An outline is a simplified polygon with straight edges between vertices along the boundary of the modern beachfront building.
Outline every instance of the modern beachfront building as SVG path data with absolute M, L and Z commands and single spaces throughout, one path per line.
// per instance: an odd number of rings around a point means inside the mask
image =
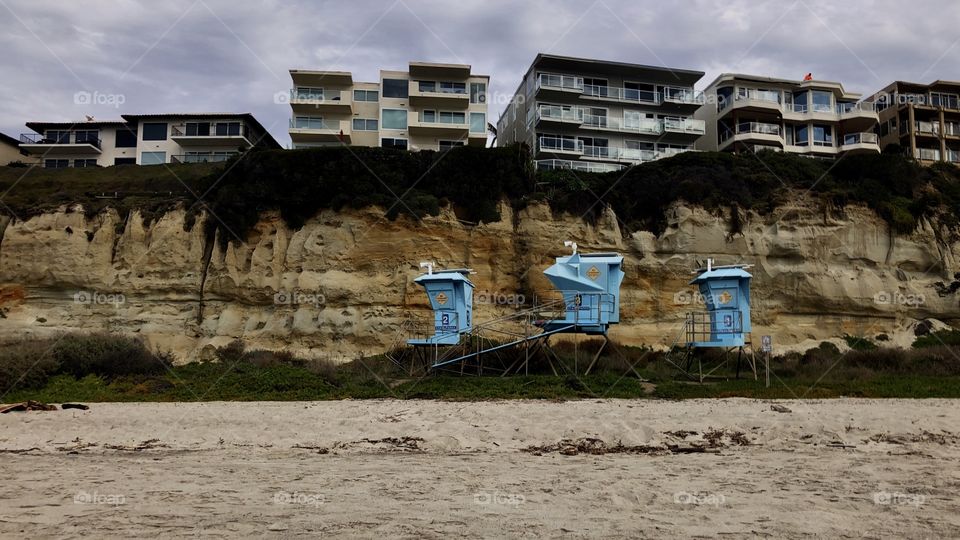
M 960 164 L 960 82 L 938 81 L 928 84 L 924 84 L 896 81 L 866 100 L 873 103 L 879 115 L 879 133 L 881 146 L 897 145 L 924 164 L 939 162 L 948 162 Z
M 122 120 L 99 121 L 91 120 L 72 122 L 27 122 L 26 126 L 34 132 L 20 135 L 20 148 L 42 163 L 45 168 L 89 167 L 133 164 L 144 165 L 224 161 L 253 147 L 280 148 L 279 144 L 250 113 L 203 113 L 193 114 L 173 113 L 168 114 L 122 115 Z
M 879 152 L 877 113 L 871 103 L 860 102 L 861 95 L 845 91 L 840 83 L 808 79 L 800 81 L 742 74 L 724 73 L 712 82 L 705 91 L 706 104 L 695 115 L 707 124 L 707 132 L 697 146 L 701 150 L 734 152 L 768 150 L 783 151 L 815 157 L 832 158 L 846 152 Z
M 290 70 L 293 85 L 288 100 L 291 110 L 289 133 L 294 148 L 343 145 L 398 148 L 412 150 L 443 150 L 457 145 L 485 146 L 487 139 L 487 94 L 490 76 L 473 74 L 470 65 L 410 62 L 407 71 L 380 70 L 379 82 L 355 82 L 351 72 Z
M 703 95 L 694 91 L 694 84 L 702 78 L 704 72 L 552 55 L 542 53 L 537 55 L 498 122 L 497 129 L 498 144 L 525 143 L 533 152 L 537 167 L 541 169 L 564 168 L 597 172 L 604 172 L 694 149 L 694 143 L 705 133 L 705 122 L 694 118 L 694 114 L 703 102 Z

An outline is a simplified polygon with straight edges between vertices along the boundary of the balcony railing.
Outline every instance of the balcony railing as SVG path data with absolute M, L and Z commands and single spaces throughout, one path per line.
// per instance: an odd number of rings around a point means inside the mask
M 582 153 L 584 152 L 584 145 L 581 140 L 552 137 L 539 137 L 538 142 L 538 148 L 542 151 L 556 151 Z
M 436 115 L 428 118 L 421 113 L 417 121 L 421 124 L 446 126 L 467 127 L 467 120 L 465 116 L 461 119 L 455 118 L 450 116 Z
M 227 161 L 239 154 L 235 153 L 231 153 L 229 154 L 211 154 L 207 155 L 199 154 L 175 155 L 171 155 L 171 163 L 180 164 L 207 163 L 218 163 Z
M 536 160 L 537 169 L 544 170 L 574 170 L 586 172 L 601 173 L 617 171 L 625 168 L 624 165 L 601 163 L 588 162 L 571 160 L 551 159 L 547 160 Z
M 771 91 L 749 90 L 745 93 L 738 93 L 735 99 L 739 101 L 744 100 L 748 100 L 759 101 L 769 103 L 780 104 L 781 100 L 781 96 L 779 92 Z
M 328 102 L 333 103 L 345 102 L 350 100 L 350 94 L 344 91 L 334 90 L 308 89 L 306 88 L 294 88 L 290 90 L 290 101 L 306 101 L 322 103 Z
M 960 163 L 960 151 L 957 150 L 947 149 L 945 156 L 947 161 L 954 163 Z
M 940 161 L 940 150 L 938 149 L 917 148 L 915 152 L 915 158 L 926 161 Z
M 20 135 L 20 142 L 24 144 L 64 145 L 71 144 L 88 144 L 100 149 L 101 147 L 101 139 L 97 137 L 75 133 L 67 133 L 61 136 L 48 138 L 41 134 L 27 133 Z
M 705 100 L 702 92 L 697 92 L 692 89 L 687 88 L 665 87 L 663 90 L 663 101 L 672 103 L 691 104 L 703 104 Z
M 845 135 L 843 139 L 843 145 L 864 144 L 877 144 L 878 138 L 876 134 L 871 132 L 864 132 L 860 133 L 854 133 Z
M 915 124 L 917 132 L 923 133 L 939 135 L 939 122 L 934 122 L 916 121 Z
M 340 122 L 329 123 L 319 118 L 305 118 L 304 117 L 291 119 L 288 126 L 292 129 L 325 130 L 340 130 Z
M 944 125 L 944 134 L 948 136 L 960 136 L 960 123 L 950 122 L 946 122 Z
M 781 136 L 781 125 L 755 122 L 745 122 L 737 124 L 737 133 L 752 133 Z
M 668 119 L 663 119 L 663 127 L 664 131 L 671 132 L 698 134 L 705 134 L 705 121 L 693 119 Z
M 550 105 L 540 105 L 537 110 L 538 114 L 538 118 L 543 119 L 567 122 L 582 123 L 584 116 L 584 110 L 578 107 L 568 108 Z
M 538 76 L 537 84 L 538 88 L 549 88 L 565 90 L 584 91 L 583 77 L 543 73 Z
M 186 137 L 212 137 L 210 138 L 233 136 L 240 137 L 238 136 L 248 137 L 248 126 L 241 124 L 237 127 L 236 123 L 206 124 L 201 123 L 199 124 L 183 124 L 171 126 L 171 136 Z M 207 126 L 202 129 L 201 126 Z

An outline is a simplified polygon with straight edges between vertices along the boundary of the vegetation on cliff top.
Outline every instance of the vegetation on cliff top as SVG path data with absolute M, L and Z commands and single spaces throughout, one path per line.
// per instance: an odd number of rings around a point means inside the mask
M 223 241 L 241 239 L 266 210 L 278 211 L 291 227 L 298 227 L 320 210 L 381 206 L 391 219 L 401 214 L 419 217 L 437 214 L 442 206 L 450 205 L 460 219 L 471 222 L 499 220 L 498 203 L 505 198 L 518 208 L 536 200 L 548 202 L 554 211 L 594 218 L 609 204 L 629 231 L 646 230 L 661 232 L 666 226 L 665 208 L 680 200 L 712 210 L 734 208 L 766 213 L 803 193 L 820 198 L 826 206 L 865 203 L 901 233 L 913 230 L 921 217 L 937 214 L 952 221 L 960 211 L 960 168 L 946 164 L 924 167 L 898 153 L 847 156 L 835 161 L 821 161 L 773 151 L 747 155 L 708 152 L 688 153 L 611 173 L 598 174 L 570 171 L 533 171 L 525 148 L 513 146 L 493 149 L 462 147 L 444 153 L 427 151 L 417 153 L 381 148 L 324 148 L 289 151 L 256 150 L 225 164 L 55 170 L 0 168 L 0 193 L 5 193 L 0 210 L 23 219 L 70 202 L 82 202 L 89 214 L 110 205 L 123 212 L 139 207 L 147 218 L 176 204 L 184 204 L 194 213 L 205 208 L 217 217 L 209 223 L 221 230 Z M 116 200 L 97 197 L 103 193 L 119 192 Z

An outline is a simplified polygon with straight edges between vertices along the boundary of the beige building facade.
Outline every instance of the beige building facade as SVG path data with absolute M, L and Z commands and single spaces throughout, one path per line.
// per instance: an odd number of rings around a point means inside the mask
M 924 165 L 943 161 L 960 165 L 960 82 L 940 81 L 924 84 L 896 81 L 867 99 L 878 109 L 880 125 L 879 132 L 881 146 L 897 145 Z
M 487 139 L 487 94 L 490 76 L 473 74 L 469 65 L 410 62 L 407 71 L 381 70 L 379 82 L 355 82 L 350 72 L 295 70 L 289 71 L 294 85 L 289 94 L 291 116 L 289 132 L 293 148 L 348 145 L 353 146 L 388 147 L 412 150 L 442 150 L 455 146 L 485 146 Z
M 872 104 L 859 101 L 862 95 L 846 91 L 839 82 L 808 80 L 799 81 L 741 74 L 724 73 L 712 82 L 705 91 L 705 104 L 695 115 L 707 124 L 707 132 L 697 145 L 699 150 L 736 152 L 766 150 L 784 151 L 813 157 L 832 158 L 847 152 L 868 152 L 879 153 L 878 128 L 878 116 Z

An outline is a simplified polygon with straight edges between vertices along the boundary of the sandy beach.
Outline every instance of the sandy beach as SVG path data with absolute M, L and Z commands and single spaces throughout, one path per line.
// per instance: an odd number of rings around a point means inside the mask
M 382 401 L 126 404 L 90 404 L 90 409 L 0 414 L 0 470 L 5 488 L 0 495 L 0 537 L 310 537 L 405 538 L 490 537 L 740 537 L 943 538 L 960 536 L 960 403 L 948 400 L 841 400 L 773 402 L 731 399 L 675 402 L 645 400 L 523 401 L 480 402 Z

